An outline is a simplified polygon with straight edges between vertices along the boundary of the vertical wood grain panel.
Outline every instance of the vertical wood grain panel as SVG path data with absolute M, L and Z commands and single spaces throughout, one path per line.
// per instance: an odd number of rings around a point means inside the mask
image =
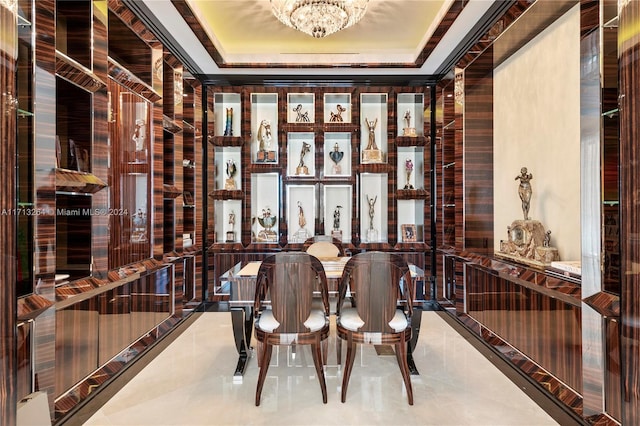
M 35 188 L 34 207 L 42 212 L 53 207 L 51 214 L 44 214 L 36 218 L 34 225 L 34 275 L 39 295 L 51 301 L 55 301 L 54 280 L 56 267 L 55 262 L 56 255 L 55 210 L 56 203 L 55 184 L 55 158 L 56 112 L 55 43 L 55 1 L 51 0 L 34 1 L 35 11 L 31 28 L 38 35 L 35 39 L 35 54 L 33 94 L 34 106 L 33 112 L 38 119 L 34 127 L 34 184 Z M 55 393 L 55 313 L 50 309 L 35 319 L 34 371 L 38 390 L 47 392 L 51 410 Z
M 108 92 L 108 88 L 103 88 L 93 94 L 93 142 L 91 152 L 91 172 L 104 182 L 109 182 L 109 155 Z M 107 39 L 107 18 L 98 5 L 102 3 L 106 7 L 106 0 L 94 0 L 92 24 L 93 24 L 92 43 L 92 62 L 94 74 L 104 82 L 108 82 L 107 67 L 108 44 Z M 109 248 L 109 214 L 92 216 L 92 241 L 93 275 L 100 278 L 106 278 L 109 267 L 108 262 Z M 109 203 L 109 191 L 103 190 L 92 195 L 92 207 L 101 211 L 108 211 Z
M 620 80 L 619 84 L 620 130 L 620 182 L 621 218 L 620 222 L 622 279 L 621 300 L 621 346 L 623 395 L 622 408 L 622 423 L 627 424 L 640 424 L 640 371 L 637 367 L 640 363 L 640 299 L 638 295 L 640 291 L 640 276 L 637 263 L 640 258 L 640 216 L 638 212 L 640 208 L 640 201 L 638 188 L 640 181 L 640 151 L 638 143 L 640 139 L 640 128 L 638 121 L 640 106 L 640 32 L 638 24 L 640 20 L 640 2 L 632 1 L 619 2 L 619 28 L 618 47 Z
M 12 214 L 1 214 L 0 219 L 0 233 L 3 237 L 0 243 L 0 256 L 4 261 L 0 277 L 0 353 L 0 401 L 1 423 L 12 424 L 16 420 L 17 374 L 17 364 L 16 311 L 16 217 Z M 15 12 L 0 4 L 0 24 L 7 29 L 3 34 L 3 46 L 16 48 L 12 51 L 0 50 L 0 83 L 3 93 L 0 105 L 0 164 L 6 165 L 0 171 L 0 184 L 3 190 L 0 194 L 0 210 L 10 212 L 16 208 L 15 175 L 16 147 L 16 106 L 7 101 L 6 95 L 17 97 L 15 79 L 17 64 L 17 25 Z M 5 43 L 5 33 L 7 38 Z
M 469 308 L 468 312 L 469 316 L 540 366 L 547 372 L 569 386 L 578 394 L 582 394 L 582 359 L 581 336 L 581 316 L 578 301 L 574 304 L 570 304 L 508 280 L 493 275 L 474 267 L 467 267 L 467 275 L 465 282 Z
M 456 202 L 464 229 L 463 244 L 457 249 L 470 250 L 480 253 L 488 253 L 493 251 L 493 211 L 494 207 L 493 182 L 493 48 L 490 47 L 470 65 L 464 70 L 464 145 L 456 157 L 457 176 L 460 190 Z M 462 139 L 463 135 L 458 133 L 458 139 Z M 464 178 L 462 173 L 464 163 Z

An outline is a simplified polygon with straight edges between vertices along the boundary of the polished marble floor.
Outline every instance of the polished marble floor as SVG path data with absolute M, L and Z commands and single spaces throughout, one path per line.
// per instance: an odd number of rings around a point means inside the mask
M 340 403 L 340 393 L 342 369 L 336 364 L 335 339 L 330 335 L 329 361 L 325 370 L 328 390 L 328 403 L 323 405 L 319 386 L 308 347 L 298 347 L 294 356 L 285 346 L 274 352 L 259 408 L 253 404 L 258 370 L 255 358 L 251 359 L 242 383 L 235 383 L 232 377 L 237 358 L 232 336 L 230 314 L 223 312 L 201 313 L 188 328 L 86 421 L 85 425 L 405 425 L 541 425 L 559 424 L 504 375 L 443 319 L 442 313 L 423 312 L 419 341 L 415 353 L 415 363 L 421 375 L 412 376 L 415 406 L 408 406 L 402 379 L 394 355 L 378 355 L 372 346 L 360 348 L 351 379 L 346 403 Z

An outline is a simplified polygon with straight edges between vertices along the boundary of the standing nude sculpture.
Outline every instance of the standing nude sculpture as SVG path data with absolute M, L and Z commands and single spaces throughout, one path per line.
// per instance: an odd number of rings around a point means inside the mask
M 373 220 L 375 213 L 375 204 L 377 200 L 377 195 L 373 198 L 371 198 L 367 195 L 366 195 L 369 207 L 369 211 L 370 225 L 369 229 L 372 230 L 373 228 Z
M 377 150 L 378 148 L 375 139 L 375 129 L 377 125 L 378 120 L 377 118 L 373 121 L 369 121 L 369 119 L 365 117 L 365 121 L 367 125 L 369 134 L 367 149 L 368 150 Z
M 522 202 L 522 207 L 524 218 L 524 220 L 529 220 L 528 213 L 529 213 L 530 203 L 532 192 L 530 181 L 533 177 L 528 171 L 526 167 L 522 167 L 521 170 L 520 175 L 516 176 L 515 180 L 520 180 L 518 191 L 519 196 Z

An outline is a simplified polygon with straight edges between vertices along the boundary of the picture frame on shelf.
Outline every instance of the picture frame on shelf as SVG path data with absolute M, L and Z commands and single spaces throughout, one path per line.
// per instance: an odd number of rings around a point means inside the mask
M 402 242 L 417 242 L 417 228 L 415 224 L 403 224 L 401 225 L 402 237 Z

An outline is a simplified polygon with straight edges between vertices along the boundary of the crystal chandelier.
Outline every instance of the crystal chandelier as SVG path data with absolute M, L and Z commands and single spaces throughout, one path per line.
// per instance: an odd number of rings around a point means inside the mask
M 355 24 L 362 18 L 366 11 L 368 0 L 270 0 L 273 14 L 283 23 L 288 26 L 317 38 L 325 37 Z

